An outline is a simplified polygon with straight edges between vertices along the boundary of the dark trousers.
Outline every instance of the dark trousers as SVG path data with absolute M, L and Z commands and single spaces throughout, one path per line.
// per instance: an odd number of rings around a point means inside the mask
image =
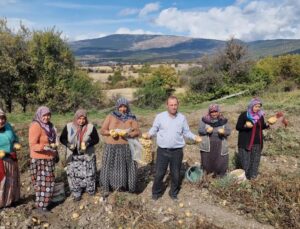
M 163 179 L 166 173 L 168 166 L 169 164 L 170 166 L 171 178 L 171 187 L 169 193 L 170 197 L 176 197 L 179 191 L 180 187 L 180 173 L 183 156 L 183 150 L 182 148 L 172 149 L 167 149 L 158 147 L 157 151 L 156 166 L 156 172 L 154 182 L 152 189 L 152 195 L 155 196 L 161 196 L 163 192 Z
M 260 162 L 261 154 L 261 146 L 257 144 L 255 145 L 253 145 L 251 150 L 249 151 L 243 148 L 239 148 L 238 151 L 238 157 L 239 163 L 243 170 L 245 170 L 245 172 L 247 179 L 251 179 L 256 178 L 258 174 L 258 170 Z

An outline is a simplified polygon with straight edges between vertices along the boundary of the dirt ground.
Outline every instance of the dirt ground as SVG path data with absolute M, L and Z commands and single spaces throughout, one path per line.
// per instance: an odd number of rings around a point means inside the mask
M 274 228 L 269 224 L 263 224 L 255 220 L 251 214 L 247 214 L 230 206 L 228 202 L 219 200 L 204 186 L 201 187 L 196 184 L 192 184 L 184 179 L 182 183 L 182 187 L 178 197 L 178 201 L 171 200 L 168 195 L 168 187 L 167 188 L 162 198 L 156 201 L 151 199 L 151 189 L 155 170 L 153 165 L 139 166 L 138 192 L 134 194 L 123 192 L 117 192 L 111 193 L 107 200 L 101 197 L 101 187 L 99 187 L 95 196 L 89 196 L 86 192 L 80 202 L 74 202 L 67 188 L 67 183 L 65 178 L 66 198 L 63 202 L 52 208 L 51 213 L 44 215 L 39 214 L 34 211 L 34 199 L 33 192 L 28 171 L 24 171 L 21 176 L 21 189 L 22 197 L 20 203 L 16 206 L 3 209 L 0 210 L 0 229 L 9 228 L 129 228 L 238 228 Z M 299 173 L 299 157 L 287 156 L 282 155 L 280 156 L 263 156 L 260 167 L 261 175 L 277 171 L 278 169 L 286 173 Z M 195 164 L 200 164 L 200 153 L 197 145 L 188 142 L 184 150 L 184 157 L 182 169 L 182 175 L 188 167 Z M 238 104 L 234 106 L 229 106 L 224 108 L 224 115 L 230 117 L 229 121 L 233 128 L 237 117 L 242 108 Z M 207 111 L 203 109 L 186 115 L 192 130 L 195 133 L 197 129 L 199 118 Z M 237 133 L 234 129 L 229 141 L 230 153 L 232 156 L 236 150 L 236 145 Z M 150 127 L 154 117 L 142 117 L 140 120 L 142 130 L 145 131 Z M 97 169 L 101 168 L 102 145 L 97 148 Z M 59 176 L 64 178 L 64 171 L 59 163 Z M 165 181 L 168 186 L 169 178 L 167 175 Z

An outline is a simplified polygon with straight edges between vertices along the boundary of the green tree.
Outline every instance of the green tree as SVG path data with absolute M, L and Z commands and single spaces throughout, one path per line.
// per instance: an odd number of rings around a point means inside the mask
M 34 65 L 37 76 L 37 93 L 35 98 L 37 103 L 46 105 L 50 107 L 54 110 L 63 112 L 72 109 L 72 102 L 69 93 L 71 85 L 71 82 L 74 76 L 75 67 L 75 63 L 73 55 L 69 47 L 65 41 L 61 39 L 61 33 L 52 28 L 45 31 L 34 31 L 32 39 L 29 44 L 29 50 L 33 65 Z
M 178 77 L 176 73 L 175 69 L 169 66 L 164 66 L 164 65 L 157 68 L 153 69 L 148 77 L 144 77 L 145 81 L 144 82 L 143 88 L 139 89 L 136 94 L 135 94 L 137 98 L 137 102 L 136 102 L 139 107 L 150 107 L 155 108 L 159 107 L 162 102 L 170 95 L 174 92 L 175 88 L 178 84 Z
M 16 68 L 15 59 L 14 57 L 16 52 L 15 43 L 15 38 L 11 30 L 7 26 L 6 20 L 0 20 L 0 81 L 1 85 L 0 90 L 0 94 L 4 102 L 7 111 L 10 112 L 12 111 L 12 107 L 14 95 L 17 89 L 15 84 L 18 73 Z

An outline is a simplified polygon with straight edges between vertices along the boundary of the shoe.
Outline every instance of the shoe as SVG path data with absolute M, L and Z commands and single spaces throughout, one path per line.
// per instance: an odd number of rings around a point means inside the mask
M 109 196 L 109 192 L 106 192 L 106 191 L 102 193 L 102 197 L 105 199 Z
M 157 200 L 158 200 L 160 196 L 156 195 L 152 195 L 152 200 L 156 201 Z
M 178 201 L 178 199 L 177 195 L 175 196 L 170 196 L 170 198 L 174 201 Z
M 81 200 L 81 196 L 76 196 L 72 199 L 76 202 L 77 202 Z

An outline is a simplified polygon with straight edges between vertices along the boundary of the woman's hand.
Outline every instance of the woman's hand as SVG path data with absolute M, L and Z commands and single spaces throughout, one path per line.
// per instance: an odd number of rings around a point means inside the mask
M 5 152 L 4 150 L 0 150 L 0 159 L 3 159 L 4 158 L 6 153 Z
M 111 129 L 110 131 L 109 129 L 109 133 L 111 137 L 115 138 L 119 136 L 117 132 L 116 133 L 115 129 Z
M 247 128 L 252 128 L 253 126 L 253 125 L 250 121 L 246 121 L 245 126 Z
M 220 128 L 219 130 L 218 128 L 218 134 L 220 135 L 224 135 L 225 131 L 225 129 L 224 128 Z
M 213 132 L 213 127 L 210 126 L 206 128 L 206 132 L 210 134 L 211 133 Z
M 22 146 L 20 145 L 22 144 L 16 143 L 15 142 L 13 146 L 14 150 L 18 151 L 21 150 Z

